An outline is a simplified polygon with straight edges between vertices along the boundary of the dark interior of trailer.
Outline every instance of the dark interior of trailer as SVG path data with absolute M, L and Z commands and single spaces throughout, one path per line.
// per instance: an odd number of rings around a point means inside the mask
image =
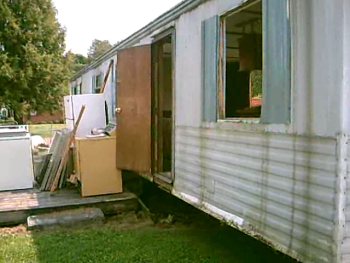
M 157 41 L 152 45 L 152 70 L 153 74 L 152 79 L 152 123 L 153 153 L 153 173 L 159 173 L 166 177 L 171 178 L 172 160 L 172 154 L 173 108 L 173 53 L 172 34 L 170 34 Z
M 224 116 L 226 118 L 248 117 L 259 118 L 261 113 L 262 101 L 262 10 L 261 0 L 239 11 L 234 12 L 224 17 L 224 23 L 226 31 L 225 34 L 226 51 L 225 49 L 226 58 L 225 75 L 224 79 L 225 83 Z

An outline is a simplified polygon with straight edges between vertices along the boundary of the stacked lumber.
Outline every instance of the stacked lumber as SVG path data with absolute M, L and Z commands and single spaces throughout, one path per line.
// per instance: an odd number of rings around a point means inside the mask
M 68 143 L 64 144 L 64 149 L 62 159 L 60 163 L 55 177 L 54 178 L 53 182 L 52 182 L 50 191 L 52 192 L 56 190 L 59 185 L 61 176 L 60 176 L 65 167 L 66 167 L 68 159 L 68 154 L 70 150 L 70 147 L 73 143 L 75 139 L 76 132 L 77 130 L 85 110 L 85 105 L 83 105 L 78 116 L 77 120 L 71 133 L 68 137 Z
M 46 160 L 47 164 L 42 166 L 41 170 L 37 171 L 36 172 L 38 178 L 36 181 L 38 185 L 40 182 L 40 191 L 54 191 L 58 188 L 64 187 L 73 169 L 73 162 L 71 158 L 69 158 L 71 150 L 71 146 L 74 141 L 76 132 L 80 122 L 85 109 L 85 104 L 81 109 L 77 120 L 72 131 L 66 129 L 56 132 L 54 136 L 53 141 L 49 150 L 49 153 Z
M 41 185 L 46 172 L 47 167 L 50 161 L 51 155 L 53 154 L 49 153 L 45 153 L 47 154 L 34 155 L 33 158 L 34 168 L 35 182 L 36 188 L 40 188 L 40 184 Z
M 63 161 L 65 148 L 69 141 L 71 136 L 71 131 L 64 129 L 55 133 L 49 152 L 48 156 L 49 156 L 48 164 L 43 166 L 43 168 L 47 168 L 38 173 L 40 175 L 36 181 L 38 183 L 40 183 L 40 190 L 45 191 L 49 191 L 52 187 L 58 171 L 62 161 Z M 64 187 L 67 176 L 68 169 L 66 164 L 64 168 L 60 170 L 62 170 L 59 175 L 59 186 Z

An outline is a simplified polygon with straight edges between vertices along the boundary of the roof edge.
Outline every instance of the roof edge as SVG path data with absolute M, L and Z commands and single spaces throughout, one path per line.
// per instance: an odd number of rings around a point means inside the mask
M 70 83 L 80 77 L 88 71 L 94 68 L 105 60 L 113 56 L 119 50 L 128 46 L 130 46 L 136 43 L 149 34 L 176 19 L 181 15 L 189 11 L 198 6 L 202 3 L 209 0 L 184 0 L 178 4 L 168 11 L 164 13 L 154 20 L 119 43 L 115 45 L 109 50 L 94 60 L 79 71 L 70 79 Z

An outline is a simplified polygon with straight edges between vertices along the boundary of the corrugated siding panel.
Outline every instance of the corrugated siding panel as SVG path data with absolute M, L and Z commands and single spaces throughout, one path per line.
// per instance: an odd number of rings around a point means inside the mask
M 350 182 L 349 178 L 350 174 L 350 142 L 348 138 L 347 143 L 347 159 L 346 157 L 347 162 L 347 166 L 346 175 L 347 173 L 346 180 L 346 194 L 345 209 L 344 213 L 345 217 L 345 229 L 343 229 L 343 240 L 341 249 L 342 257 L 342 263 L 346 263 L 350 262 Z
M 244 219 L 243 227 L 249 228 L 267 238 L 274 241 L 291 250 L 295 251 L 311 262 L 335 262 L 336 245 L 334 231 L 337 204 L 335 188 L 337 183 L 336 178 L 337 165 L 336 154 L 337 144 L 336 139 L 328 138 L 309 138 L 292 135 L 282 135 L 262 133 L 248 133 L 226 130 L 176 127 L 175 179 L 175 190 L 195 197 L 214 206 Z
M 343 4 L 348 1 L 312 0 L 290 0 L 290 15 L 292 34 L 292 88 L 292 103 L 291 107 L 292 115 L 292 121 L 289 129 L 291 133 L 326 136 L 334 136 L 342 130 L 340 123 L 342 114 L 340 100 L 343 96 L 343 49 L 343 35 L 344 29 L 342 25 L 344 9 Z M 218 14 L 223 14 L 230 9 L 237 7 L 242 4 L 243 0 L 212 0 L 204 2 L 197 8 L 188 13 L 182 14 L 176 22 L 176 63 L 175 67 L 176 83 L 175 95 L 176 99 L 176 124 L 184 126 L 199 127 L 201 124 L 202 100 L 201 31 L 202 21 Z M 269 130 L 280 131 L 280 126 L 268 125 Z

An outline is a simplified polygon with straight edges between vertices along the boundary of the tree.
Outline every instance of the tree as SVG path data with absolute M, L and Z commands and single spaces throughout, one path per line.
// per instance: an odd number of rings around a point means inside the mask
M 54 110 L 60 106 L 59 103 L 62 99 L 62 96 L 67 89 L 69 74 L 69 57 L 64 55 L 65 47 L 65 29 L 61 27 L 56 18 L 56 11 L 51 0 L 33 0 L 29 1 L 17 0 L 0 0 L 0 103 L 5 103 L 18 113 L 23 113 L 24 109 L 28 108 L 38 111 Z
M 71 75 L 69 76 L 72 76 L 81 70 L 84 66 L 90 62 L 90 60 L 86 57 L 80 54 L 75 54 L 70 51 L 67 54 L 68 58 L 69 56 Z
M 108 40 L 103 40 L 103 41 L 95 39 L 94 39 L 88 51 L 88 58 L 94 59 L 100 56 L 107 51 L 112 48 L 112 46 Z
M 260 70 L 255 70 L 251 72 L 252 84 L 252 88 L 251 93 L 252 91 L 252 97 L 258 97 L 262 95 L 262 71 Z

